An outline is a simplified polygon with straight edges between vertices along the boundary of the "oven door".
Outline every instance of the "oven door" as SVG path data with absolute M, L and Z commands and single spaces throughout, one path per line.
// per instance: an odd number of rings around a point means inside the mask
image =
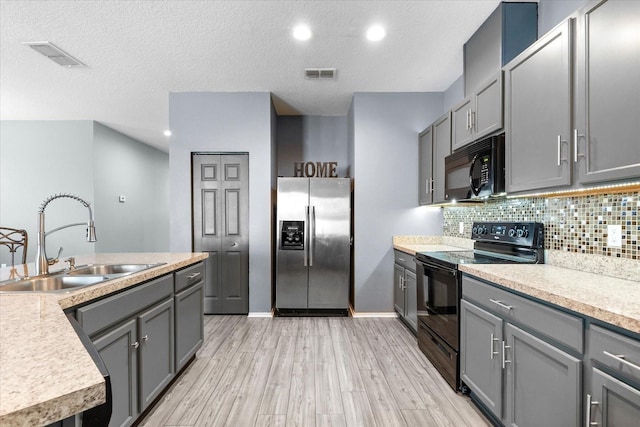
M 458 352 L 458 323 L 459 301 L 459 284 L 457 271 L 426 263 L 417 260 L 418 271 L 417 278 L 418 320 L 422 322 L 445 341 L 449 346 Z

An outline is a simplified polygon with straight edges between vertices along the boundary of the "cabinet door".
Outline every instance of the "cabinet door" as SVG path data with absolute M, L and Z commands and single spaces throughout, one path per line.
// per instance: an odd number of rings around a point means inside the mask
M 112 398 L 113 408 L 109 427 L 122 426 L 128 426 L 132 424 L 138 413 L 137 400 L 137 348 L 139 344 L 136 332 L 136 319 L 131 320 L 110 330 L 93 342 L 109 372 L 112 389 Z
M 472 112 L 472 124 L 474 135 L 474 141 L 503 128 L 503 75 L 501 70 L 495 77 L 478 89 L 474 95 L 475 111 Z
M 204 284 L 201 282 L 175 295 L 175 372 L 178 372 L 195 353 L 202 344 L 203 340 L 203 312 Z
M 423 205 L 432 203 L 432 186 L 433 180 L 432 176 L 433 154 L 433 138 L 432 127 L 429 127 L 419 134 L 419 204 Z
M 504 425 L 524 427 L 531 426 L 548 426 L 579 427 L 581 419 L 581 389 L 582 361 L 510 324 L 505 325 L 505 360 L 506 364 L 505 411 Z
M 432 169 L 433 181 L 432 187 L 433 195 L 433 203 L 441 203 L 446 201 L 445 196 L 445 157 L 451 154 L 451 113 L 448 112 L 435 122 L 432 127 L 433 131 L 433 171 Z
M 603 427 L 633 427 L 637 426 L 640 419 L 640 390 L 629 385 L 595 368 L 592 371 L 592 388 L 591 403 L 586 409 L 590 422 Z M 586 425 L 592 425 L 587 422 Z
M 503 380 L 501 360 L 501 350 L 503 321 L 490 313 L 462 299 L 461 303 L 460 344 L 460 371 L 461 379 L 494 414 L 498 419 L 502 418 L 502 394 Z
M 417 333 L 417 280 L 415 272 L 405 269 L 405 306 L 406 314 L 405 319 L 413 331 Z
M 638 140 L 638 121 L 640 116 L 640 44 L 638 33 L 640 22 L 640 1 L 613 1 L 595 1 L 584 9 L 578 21 L 577 42 L 577 102 L 576 111 L 577 127 L 574 137 L 574 160 L 578 164 L 579 182 L 584 183 L 613 180 L 640 176 L 640 144 Z
M 405 316 L 405 300 L 404 277 L 404 267 L 394 263 L 394 307 L 396 312 L 401 316 Z
M 174 374 L 174 316 L 173 297 L 155 306 L 138 316 L 139 339 L 140 343 L 139 352 L 139 386 L 140 395 L 139 404 L 141 413 L 151 403 L 171 380 Z
M 452 151 L 462 147 L 472 142 L 473 142 L 473 136 L 471 123 L 472 103 L 472 99 L 470 96 L 452 109 Z
M 571 95 L 571 20 L 567 20 L 541 38 L 536 43 L 505 66 L 506 140 L 506 192 L 530 190 L 569 185 L 571 181 L 571 172 L 570 153 L 572 100 Z

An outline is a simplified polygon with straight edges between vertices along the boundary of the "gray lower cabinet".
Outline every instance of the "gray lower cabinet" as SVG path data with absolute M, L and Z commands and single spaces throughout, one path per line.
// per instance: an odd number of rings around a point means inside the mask
M 531 47 L 519 55 L 505 67 L 505 123 L 506 133 L 505 156 L 506 188 L 507 192 L 513 192 L 570 185 L 571 181 L 570 143 L 571 137 L 572 90 L 571 69 L 572 30 L 573 20 L 568 20 L 542 37 Z
M 404 322 L 412 331 L 415 334 L 417 330 L 417 280 L 416 276 L 415 263 L 412 256 L 403 252 L 395 250 L 394 253 L 395 258 L 394 269 L 394 308 Z
M 175 295 L 175 355 L 176 373 L 183 367 L 202 345 L 204 336 L 203 325 L 203 320 L 204 282 L 200 281 L 199 283 Z
M 587 368 L 585 374 L 585 425 L 628 427 L 637 426 L 640 419 L 640 340 L 627 336 L 606 328 L 591 324 L 587 330 Z
M 137 399 L 138 353 L 134 347 L 138 343 L 137 320 L 131 319 L 112 329 L 93 342 L 109 372 L 112 389 L 112 401 L 113 409 L 109 426 L 127 426 L 132 424 L 138 413 Z
M 638 120 L 640 112 L 640 46 L 637 41 L 637 29 L 640 24 L 640 1 L 597 0 L 590 3 L 580 11 L 577 23 L 576 100 L 576 125 L 573 137 L 574 149 L 573 160 L 577 166 L 578 181 L 582 184 L 640 177 L 640 145 L 638 141 Z M 636 33 L 636 42 L 631 42 L 625 34 L 633 28 Z
M 581 426 L 582 359 L 567 352 L 564 348 L 583 349 L 581 339 L 583 327 L 581 321 L 573 316 L 513 294 L 485 282 L 465 275 L 463 279 L 463 298 L 461 302 L 460 345 L 460 372 L 462 381 L 472 393 L 495 418 L 505 425 L 514 426 L 576 426 Z
M 474 93 L 457 105 L 451 110 L 452 118 L 451 150 L 454 151 L 479 139 L 503 128 L 503 74 L 500 70 L 496 75 L 476 89 Z

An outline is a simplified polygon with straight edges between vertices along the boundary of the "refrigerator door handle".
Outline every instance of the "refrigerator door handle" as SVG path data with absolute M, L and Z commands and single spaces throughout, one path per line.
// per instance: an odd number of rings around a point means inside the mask
M 309 247 L 309 239 L 310 241 L 309 234 L 309 217 L 310 219 L 309 210 L 309 206 L 306 206 L 305 209 L 304 243 L 303 260 L 303 266 L 307 267 L 307 261 L 309 257 L 308 255 Z
M 313 266 L 314 253 L 315 237 L 316 233 L 315 214 L 315 206 L 311 206 L 311 233 L 309 241 L 310 245 L 309 250 L 309 266 Z

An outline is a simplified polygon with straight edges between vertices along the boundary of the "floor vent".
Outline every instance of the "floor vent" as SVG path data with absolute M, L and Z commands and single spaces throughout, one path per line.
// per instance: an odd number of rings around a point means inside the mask
M 336 68 L 305 68 L 305 79 L 312 80 L 332 80 L 336 78 Z
M 23 44 L 29 46 L 41 54 L 62 66 L 69 67 L 85 67 L 86 65 L 81 62 L 50 42 L 45 41 L 43 42 L 24 42 Z

